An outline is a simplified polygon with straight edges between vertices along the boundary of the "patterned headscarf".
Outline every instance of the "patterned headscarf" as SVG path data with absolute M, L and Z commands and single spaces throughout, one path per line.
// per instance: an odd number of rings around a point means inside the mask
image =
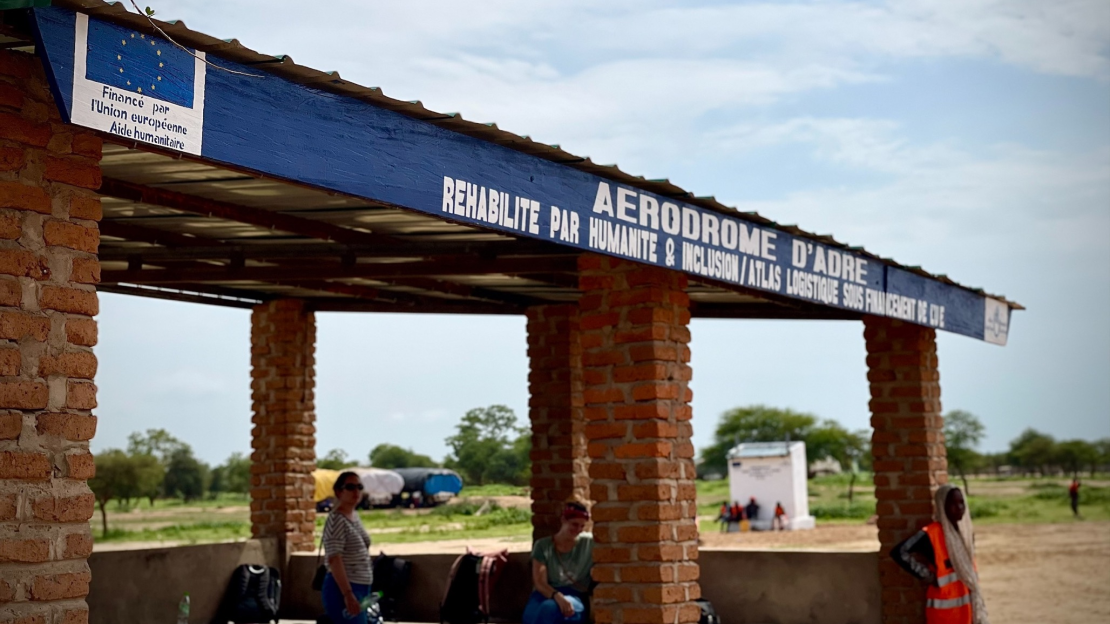
M 968 509 L 955 527 L 945 514 L 945 504 L 951 491 L 959 491 L 956 487 L 947 484 L 939 487 L 935 495 L 935 515 L 942 528 L 949 557 L 958 577 L 968 588 L 971 594 L 973 619 L 974 624 L 989 624 L 985 603 L 982 597 L 978 576 L 974 562 L 975 553 L 972 522 Z

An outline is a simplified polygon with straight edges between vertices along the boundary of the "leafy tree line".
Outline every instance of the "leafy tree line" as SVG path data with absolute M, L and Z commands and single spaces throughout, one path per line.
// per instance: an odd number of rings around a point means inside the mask
M 430 457 L 390 443 L 379 444 L 370 451 L 368 458 L 371 466 L 388 469 L 414 467 L 444 467 L 458 471 L 469 485 L 496 483 L 522 485 L 528 482 L 531 470 L 530 461 L 531 438 L 529 433 L 518 425 L 518 420 L 513 410 L 503 405 L 493 405 L 488 407 L 471 409 L 461 419 L 454 434 L 447 438 L 446 442 L 451 451 L 442 462 L 436 462 Z M 333 449 L 317 460 L 317 467 L 338 470 L 358 465 L 342 449 Z
M 250 485 L 250 460 L 241 453 L 233 453 L 224 464 L 212 467 L 196 458 L 191 447 L 162 429 L 152 429 L 142 433 L 136 432 L 129 436 L 127 450 L 109 449 L 95 456 L 96 474 L 89 482 L 101 512 L 104 533 L 108 531 L 106 507 L 113 499 L 128 506 L 134 501 L 148 500 L 151 507 L 158 498 L 178 498 L 188 501 L 215 497 L 224 492 L 248 493 Z
M 198 459 L 190 446 L 163 429 L 151 429 L 143 433 L 136 432 L 129 436 L 127 450 L 109 449 L 95 455 L 96 474 L 89 482 L 101 512 L 103 529 L 107 534 L 107 505 L 114 500 L 128 506 L 134 501 L 148 500 L 151 506 L 159 498 L 178 498 L 188 502 L 208 498 L 213 499 L 222 493 L 248 493 L 250 488 L 250 458 L 241 453 L 233 453 L 223 464 L 212 467 Z M 455 433 L 446 440 L 451 452 L 441 464 L 429 457 L 387 442 L 376 446 L 367 455 L 369 465 L 388 469 L 410 467 L 446 467 L 459 471 L 468 484 L 507 483 L 517 485 L 527 483 L 530 473 L 530 436 L 518 425 L 515 413 L 503 404 L 469 410 L 462 418 Z M 317 460 L 317 467 L 337 470 L 360 465 L 340 449 L 332 449 Z
M 1057 441 L 1051 436 L 1029 428 L 1011 442 L 1009 451 L 998 453 L 981 453 L 977 450 L 985 434 L 985 427 L 975 414 L 961 410 L 954 410 L 945 415 L 944 435 L 950 471 L 960 478 L 967 490 L 967 475 L 988 472 L 1002 474 L 1004 467 L 1027 475 L 1078 474 L 1085 471 L 1092 473 L 1110 468 L 1110 437 L 1094 441 L 1078 440 Z M 702 450 L 699 474 L 727 473 L 727 453 L 739 442 L 778 441 L 788 439 L 806 442 L 808 461 L 832 457 L 846 470 L 856 465 L 866 470 L 870 464 L 870 431 L 849 431 L 836 422 L 789 410 L 757 405 L 733 409 L 723 414 L 715 432 L 714 443 Z
M 723 414 L 715 431 L 713 444 L 702 449 L 699 476 L 714 473 L 722 475 L 727 474 L 727 455 L 736 444 L 746 442 L 797 441 L 805 442 L 808 461 L 812 462 L 828 457 L 834 459 L 846 470 L 851 470 L 855 467 L 866 469 L 870 467 L 870 431 L 849 431 L 833 419 L 820 420 L 814 415 L 760 405 L 734 408 Z
M 1044 476 L 1057 475 L 1070 475 L 1076 477 L 1083 472 L 1088 472 L 1093 476 L 1097 471 L 1110 469 L 1110 438 L 1103 438 L 1093 441 L 1078 439 L 1058 441 L 1052 436 L 1029 428 L 1009 443 L 1009 450 L 996 453 L 979 453 L 976 449 L 985 429 L 975 416 L 966 412 L 956 411 L 946 415 L 945 434 L 949 465 L 959 475 L 987 473 L 1000 475 L 1005 472 Z

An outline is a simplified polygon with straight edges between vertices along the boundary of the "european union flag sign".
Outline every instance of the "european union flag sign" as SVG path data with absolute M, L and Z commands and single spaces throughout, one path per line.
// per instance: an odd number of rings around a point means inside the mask
M 190 53 L 163 39 L 135 32 L 106 22 L 94 21 L 89 23 L 88 34 L 86 79 L 113 86 L 121 90 L 144 95 L 181 106 L 191 108 L 193 104 L 194 68 L 195 59 Z
M 77 12 L 74 23 L 74 53 L 72 122 L 128 139 L 197 155 L 201 153 L 206 68 L 203 52 L 184 49 L 165 39 L 89 18 Z

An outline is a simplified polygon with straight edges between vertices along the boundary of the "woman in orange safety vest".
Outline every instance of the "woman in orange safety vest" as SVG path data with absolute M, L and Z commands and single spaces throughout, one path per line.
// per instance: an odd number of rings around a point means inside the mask
M 944 485 L 937 489 L 935 497 L 935 521 L 896 546 L 891 553 L 896 562 L 910 573 L 928 582 L 925 609 L 927 624 L 988 624 L 987 611 L 981 595 L 979 581 L 974 559 L 974 542 L 970 516 L 967 512 L 965 499 L 960 489 L 950 485 Z

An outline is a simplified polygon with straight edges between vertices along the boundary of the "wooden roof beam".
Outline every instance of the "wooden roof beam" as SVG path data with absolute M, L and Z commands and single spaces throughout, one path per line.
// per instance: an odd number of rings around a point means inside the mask
M 274 211 L 223 202 L 105 177 L 99 190 L 100 194 L 145 204 L 159 206 L 196 214 L 206 215 L 322 240 L 354 244 L 374 245 L 395 240 L 391 237 L 354 230 L 313 219 L 289 215 Z
M 576 258 L 512 258 L 478 259 L 470 257 L 442 257 L 432 261 L 400 263 L 348 264 L 334 264 L 326 266 L 296 267 L 224 267 L 177 269 L 132 269 L 102 272 L 102 283 L 164 284 L 202 282 L 256 281 L 263 282 L 304 281 L 352 278 L 380 279 L 458 275 L 504 274 L 508 275 L 576 271 Z
M 207 286 L 199 286 L 187 284 L 182 284 L 177 288 L 155 288 L 126 284 L 101 284 L 97 286 L 98 292 L 103 292 L 172 301 L 248 309 L 273 298 L 262 293 L 242 292 L 240 297 L 230 294 L 230 289 Z
M 165 247 L 136 249 L 121 247 L 102 247 L 99 255 L 102 260 L 128 260 L 138 255 L 142 256 L 143 263 L 158 265 L 162 262 L 205 260 L 226 260 L 236 257 L 248 259 L 273 260 L 315 258 L 328 258 L 433 257 L 437 255 L 473 255 L 479 257 L 540 255 L 545 256 L 577 255 L 576 253 L 547 243 L 507 239 L 496 241 L 435 241 L 395 239 L 391 242 L 375 245 L 351 245 L 320 243 L 277 243 L 231 244 L 208 238 L 198 238 L 115 221 L 105 221 L 101 231 L 112 236 L 160 244 L 165 240 Z
M 519 307 L 467 301 L 452 302 L 444 299 L 442 303 L 435 303 L 409 307 L 377 302 L 331 299 L 306 299 L 306 306 L 317 312 L 382 312 L 442 314 L 505 315 L 516 315 L 523 314 L 525 308 Z

